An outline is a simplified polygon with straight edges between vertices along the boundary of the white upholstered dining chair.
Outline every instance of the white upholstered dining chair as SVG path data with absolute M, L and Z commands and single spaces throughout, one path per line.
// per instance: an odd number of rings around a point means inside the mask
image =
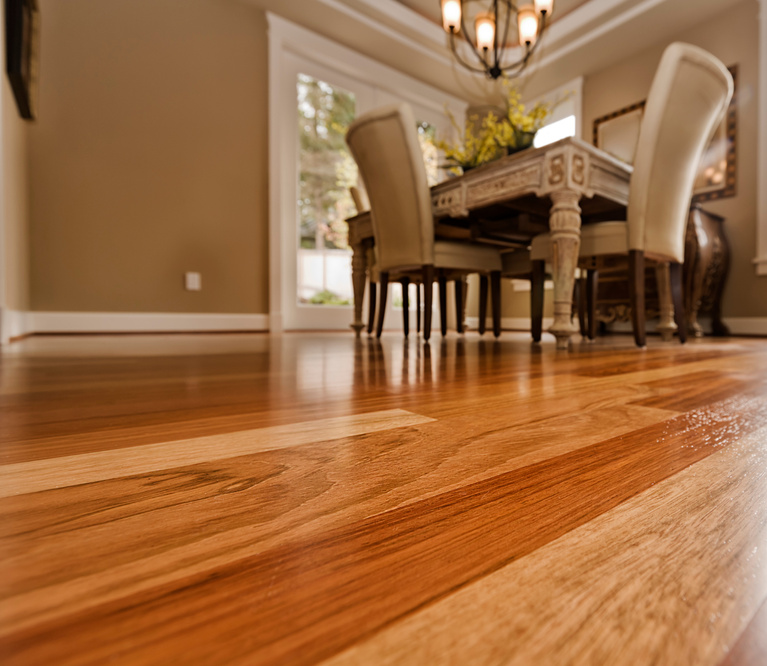
M 347 132 L 346 141 L 359 168 L 370 202 L 381 290 L 376 335 L 380 337 L 383 327 L 389 277 L 391 272 L 420 270 L 424 289 L 424 311 L 423 334 L 425 340 L 430 337 L 433 282 L 439 278 L 443 306 L 445 279 L 455 280 L 457 306 L 463 294 L 461 278 L 468 273 L 491 274 L 493 290 L 500 290 L 501 259 L 499 251 L 493 247 L 454 241 L 436 240 L 427 176 L 417 135 L 415 116 L 407 104 L 397 104 L 377 109 L 361 116 L 351 124 Z M 496 336 L 500 334 L 500 312 L 493 311 L 493 323 Z M 440 310 L 443 336 L 446 332 L 446 314 L 444 306 Z
M 684 260 L 685 229 L 697 166 L 714 130 L 724 115 L 733 93 L 733 80 L 725 66 L 715 57 L 698 47 L 678 42 L 668 46 L 663 54 L 649 92 L 640 129 L 630 188 L 626 221 L 599 222 L 582 226 L 578 266 L 589 270 L 590 330 L 594 331 L 596 281 L 598 273 L 598 258 L 610 255 L 627 255 L 629 266 L 628 278 L 634 337 L 638 347 L 645 346 L 644 264 L 646 258 L 658 262 L 668 262 L 675 319 L 681 342 L 686 340 L 686 326 L 682 297 L 682 264 Z M 539 263 L 552 254 L 550 236 L 545 234 L 533 239 L 534 261 Z M 533 270 L 534 276 L 543 272 Z
M 375 319 L 377 300 L 377 286 L 380 282 L 380 278 L 375 248 L 369 246 L 366 250 L 367 277 L 368 291 L 368 322 L 367 331 L 369 335 L 373 332 Z M 408 297 L 409 285 L 413 283 L 416 289 L 416 330 L 420 334 L 420 287 L 421 281 L 419 273 L 409 272 L 395 276 L 402 286 L 403 300 L 403 330 L 406 338 L 409 332 L 409 301 Z M 370 211 L 370 206 L 366 193 L 359 187 L 353 185 L 350 189 L 350 193 L 358 213 Z

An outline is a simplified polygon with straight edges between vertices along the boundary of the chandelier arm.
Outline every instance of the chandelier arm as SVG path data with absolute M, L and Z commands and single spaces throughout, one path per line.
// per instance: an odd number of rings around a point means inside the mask
M 505 75 L 512 76 L 512 77 L 517 75 L 523 71 L 527 64 L 527 58 L 526 58 L 505 67 L 501 68 L 501 72 Z M 509 73 L 511 69 L 513 72 Z
M 478 68 L 473 66 L 468 63 L 461 57 L 456 48 L 454 39 L 455 33 L 451 31 L 450 36 L 450 43 L 451 49 L 457 61 L 465 68 L 473 72 L 487 74 L 487 68 Z M 481 63 L 483 61 L 480 59 Z
M 507 43 L 511 15 L 512 11 L 511 10 L 512 6 L 510 2 L 506 2 L 507 9 L 506 12 L 506 19 L 504 31 L 504 35 L 502 44 L 505 46 Z M 502 72 L 504 68 L 500 66 L 501 57 L 496 56 L 496 64 Z
M 494 29 L 493 50 L 493 66 L 498 68 L 499 62 L 499 42 L 498 19 L 499 15 L 498 10 L 498 0 L 493 0 L 493 13 L 495 24 L 494 23 L 495 31 Z
M 483 69 L 479 70 L 470 66 L 458 56 L 457 50 L 453 47 L 453 52 L 461 63 L 466 67 L 474 71 L 482 72 L 487 74 L 489 70 L 484 58 L 479 53 L 477 49 L 469 38 L 464 19 L 465 13 L 463 10 L 463 0 L 460 0 L 461 8 L 461 30 L 464 37 L 464 41 L 468 43 L 476 57 L 483 65 Z M 451 47 L 452 45 L 452 39 L 451 41 Z
M 527 47 L 525 56 L 521 59 L 504 67 L 499 68 L 504 72 L 517 68 L 513 75 L 519 74 L 526 66 L 529 60 L 536 50 L 545 27 L 546 19 L 546 13 L 542 11 L 542 19 L 537 38 L 535 42 L 531 47 Z

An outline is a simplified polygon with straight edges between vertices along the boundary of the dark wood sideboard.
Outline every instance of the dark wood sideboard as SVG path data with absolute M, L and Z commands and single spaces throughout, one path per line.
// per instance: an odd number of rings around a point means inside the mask
M 690 210 L 686 231 L 684 272 L 684 296 L 688 325 L 691 334 L 699 337 L 704 334 L 697 317 L 707 315 L 711 316 L 711 334 L 715 336 L 727 336 L 730 332 L 721 317 L 722 295 L 729 267 L 730 253 L 724 230 L 724 218 L 705 210 L 696 204 Z M 597 303 L 597 316 L 600 330 L 607 330 L 613 322 L 630 322 L 630 312 L 626 265 L 622 262 L 600 266 Z M 648 320 L 660 317 L 654 265 L 646 268 L 646 316 Z

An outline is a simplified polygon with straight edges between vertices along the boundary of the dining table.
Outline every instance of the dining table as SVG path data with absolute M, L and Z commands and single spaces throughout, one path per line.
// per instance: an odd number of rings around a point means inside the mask
M 575 330 L 572 320 L 573 289 L 579 253 L 581 225 L 596 221 L 625 219 L 632 166 L 578 138 L 568 137 L 542 147 L 525 149 L 451 177 L 430 188 L 436 237 L 476 243 L 490 243 L 511 249 L 528 247 L 531 237 L 543 231 L 550 230 L 553 249 L 551 268 L 554 290 L 554 319 L 549 331 L 555 336 L 558 349 L 566 349 Z M 362 311 L 367 272 L 368 250 L 374 243 L 373 221 L 369 210 L 348 218 L 349 244 L 352 249 L 352 281 L 354 297 L 354 320 L 350 326 L 359 337 L 363 328 Z M 674 329 L 673 314 L 666 312 L 659 326 Z

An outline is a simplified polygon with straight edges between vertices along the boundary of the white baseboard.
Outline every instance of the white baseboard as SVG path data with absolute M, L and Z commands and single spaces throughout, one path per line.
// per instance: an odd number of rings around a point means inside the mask
M 2 329 L 2 342 L 7 343 L 10 338 L 33 333 L 122 333 L 155 332 L 206 332 L 229 331 L 269 331 L 269 315 L 263 314 L 162 313 L 53 312 L 19 312 L 3 310 L 0 322 Z
M 22 337 L 30 333 L 29 313 L 14 310 L 6 308 L 0 308 L 0 344 L 7 344 L 11 339 Z
M 750 335 L 767 336 L 767 317 L 728 317 L 723 319 L 724 323 L 728 326 L 732 335 Z

